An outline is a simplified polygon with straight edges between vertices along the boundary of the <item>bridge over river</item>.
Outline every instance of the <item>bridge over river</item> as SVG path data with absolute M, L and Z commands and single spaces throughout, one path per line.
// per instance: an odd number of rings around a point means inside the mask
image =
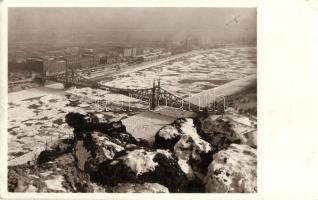
M 119 94 L 138 99 L 142 101 L 150 102 L 150 109 L 154 110 L 160 106 L 171 107 L 179 109 L 184 110 L 192 111 L 197 113 L 206 111 L 205 107 L 200 106 L 200 103 L 196 104 L 193 103 L 175 95 L 164 89 L 160 85 L 160 79 L 157 83 L 153 82 L 153 88 L 135 89 L 128 89 L 113 87 L 101 84 L 95 81 L 90 80 L 79 74 L 72 69 L 71 70 L 67 70 L 63 73 L 59 73 L 54 75 L 46 76 L 41 77 L 44 84 L 46 80 L 47 81 L 52 81 L 64 84 L 65 89 L 72 86 L 83 87 L 90 87 L 94 89 L 99 89 L 107 91 L 111 93 Z
M 244 78 L 230 82 L 220 86 L 207 90 L 203 91 L 200 93 L 184 98 L 179 97 L 165 89 L 160 86 L 160 79 L 157 83 L 153 82 L 153 88 L 133 89 L 113 87 L 101 84 L 96 81 L 86 78 L 72 69 L 68 69 L 63 73 L 61 73 L 49 76 L 43 76 L 42 78 L 44 83 L 47 80 L 62 83 L 66 89 L 67 88 L 72 86 L 83 87 L 90 87 L 96 89 L 106 90 L 110 93 L 121 94 L 130 97 L 145 101 L 150 103 L 150 109 L 154 110 L 159 107 L 172 107 L 181 110 L 191 111 L 196 113 L 205 112 L 217 112 L 215 104 L 215 102 L 223 101 L 223 105 L 227 107 L 228 101 L 227 103 L 225 97 L 238 92 L 245 88 L 246 88 L 253 84 L 256 84 L 256 74 L 248 76 Z

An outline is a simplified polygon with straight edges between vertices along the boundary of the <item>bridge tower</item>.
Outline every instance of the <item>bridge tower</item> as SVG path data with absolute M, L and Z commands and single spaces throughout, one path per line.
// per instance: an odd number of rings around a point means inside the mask
M 151 105 L 150 110 L 155 110 L 156 106 L 156 85 L 154 80 L 153 85 L 152 92 Z
M 69 71 L 67 67 L 66 66 L 65 79 L 65 80 L 63 84 L 64 88 L 66 89 L 70 87 L 71 87 L 72 84 L 74 80 L 74 70 L 75 69 L 71 68 L 71 80 L 69 80 Z
M 157 87 L 155 81 L 153 82 L 152 95 L 151 101 L 151 105 L 150 109 L 152 110 L 156 110 L 155 109 L 158 105 L 159 96 L 160 90 L 160 78 L 158 81 Z
M 45 70 L 43 70 L 40 80 L 40 84 L 41 86 L 45 86 L 46 80 L 46 74 Z

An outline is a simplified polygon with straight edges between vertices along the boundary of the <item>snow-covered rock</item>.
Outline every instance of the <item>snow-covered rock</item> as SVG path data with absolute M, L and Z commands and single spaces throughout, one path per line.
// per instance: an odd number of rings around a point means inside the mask
M 75 156 L 77 163 L 79 169 L 88 173 L 93 173 L 96 169 L 100 163 L 113 158 L 115 154 L 123 150 L 124 150 L 124 144 L 119 141 L 102 134 L 98 132 L 92 132 L 94 133 L 85 134 L 81 140 L 76 140 L 75 151 Z
M 155 136 L 155 140 L 154 145 L 153 143 L 154 148 L 166 149 L 170 149 L 172 152 L 174 146 L 178 141 L 180 138 L 182 134 L 179 131 L 175 125 L 176 125 L 176 123 L 172 123 L 164 126 L 157 132 Z
M 167 140 L 175 138 L 180 135 L 180 134 L 176 128 L 177 127 L 175 127 L 171 125 L 167 125 L 165 126 L 161 129 L 160 130 L 158 134 L 159 137 L 160 135 L 160 137 L 165 139 L 166 140 Z
M 257 147 L 257 132 L 258 131 L 254 130 L 252 131 L 251 131 L 244 133 L 244 141 L 243 143 L 255 148 Z
M 127 183 L 121 183 L 114 187 L 113 192 L 118 193 L 169 193 L 169 192 L 168 188 L 160 184 L 156 183 L 145 183 L 141 184 Z
M 213 155 L 213 160 L 208 168 L 208 173 L 205 179 L 206 188 L 206 192 L 218 192 L 223 193 L 234 192 L 238 193 L 247 192 L 245 193 L 257 192 L 257 153 L 255 149 L 247 145 L 231 144 L 226 150 L 222 150 L 217 153 Z
M 64 177 L 60 175 L 58 175 L 51 177 L 51 178 L 44 181 L 44 182 L 49 189 L 54 190 L 65 192 L 67 192 L 65 188 L 62 186 L 62 182 L 65 181 Z
M 178 163 L 183 171 L 186 173 L 189 180 L 193 180 L 195 178 L 194 171 L 205 174 L 208 166 L 212 159 L 212 149 L 211 145 L 200 137 L 198 133 L 197 125 L 194 119 L 190 118 L 179 118 L 172 123 L 163 127 L 156 135 L 155 140 L 154 147 L 157 148 L 170 149 L 175 155 L 178 159 Z
M 11 192 L 71 192 L 75 191 L 79 192 L 83 192 L 83 190 L 77 190 L 71 186 L 69 176 L 68 178 L 67 174 L 69 170 L 73 170 L 78 171 L 74 164 L 74 159 L 73 154 L 69 153 L 58 157 L 48 162 L 41 163 L 25 164 L 14 166 L 8 166 L 8 190 Z M 80 176 L 76 176 L 76 186 L 83 182 Z
M 227 114 L 223 116 L 217 115 L 211 115 L 206 118 L 201 120 L 201 128 L 205 135 L 205 139 L 211 143 L 213 147 L 215 147 L 216 151 L 227 148 L 230 144 L 234 143 L 241 144 L 246 144 L 252 147 L 257 148 L 257 143 L 256 128 L 250 120 L 250 119 L 244 116 L 238 115 L 231 113 L 232 114 Z
M 194 138 L 188 135 L 183 135 L 179 141 L 177 143 L 174 148 L 174 153 L 178 159 L 178 162 L 182 169 L 187 175 L 191 181 L 194 177 L 193 171 L 195 171 L 201 173 L 205 173 L 208 166 L 212 159 L 212 149 L 209 143 L 205 141 L 198 137 L 194 137 Z
M 153 161 L 154 157 L 156 154 L 156 152 L 148 152 L 143 149 L 139 149 L 130 152 L 125 156 L 123 156 L 117 159 L 123 161 L 125 165 L 129 167 L 137 176 L 147 172 L 154 171 L 155 167 L 159 164 Z
M 104 162 L 99 166 L 97 171 L 96 178 L 102 183 L 109 186 L 115 186 L 119 183 L 138 183 L 140 184 L 145 182 L 158 183 L 168 187 L 170 192 L 180 192 L 185 191 L 187 184 L 187 180 L 186 176 L 179 166 L 176 159 L 174 159 L 170 152 L 166 150 L 154 150 L 142 148 L 134 147 L 136 148 L 127 149 L 115 155 L 114 159 L 109 161 Z
M 57 140 L 47 145 L 46 149 L 43 151 L 41 151 L 37 158 L 37 163 L 40 164 L 51 161 L 60 156 L 64 154 L 66 154 L 72 152 L 74 147 L 74 140 L 72 139 L 59 139 L 61 140 Z
M 87 133 L 94 132 L 99 132 L 105 135 L 116 139 L 120 141 L 121 142 L 133 144 L 143 146 L 149 147 L 149 143 L 145 140 L 138 138 L 134 138 L 131 134 L 126 131 L 126 128 L 121 121 L 115 121 L 107 123 L 108 122 L 99 122 L 99 121 L 98 117 L 93 115 L 94 114 L 85 115 L 78 113 L 68 113 L 65 117 L 65 121 L 66 121 L 68 125 L 74 128 L 74 137 L 77 139 L 82 140 L 82 139 Z

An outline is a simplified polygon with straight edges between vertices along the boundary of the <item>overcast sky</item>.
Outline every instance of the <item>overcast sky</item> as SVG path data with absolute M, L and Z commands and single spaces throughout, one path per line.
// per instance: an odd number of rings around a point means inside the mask
M 239 41 L 243 38 L 256 39 L 256 8 L 9 8 L 9 39 L 17 41 L 49 39 L 50 40 L 78 40 L 88 35 L 97 40 L 156 40 L 169 39 L 176 40 L 181 39 L 186 35 L 200 36 L 202 40 L 211 41 L 215 40 L 220 42 L 228 40 Z M 238 21 L 232 20 L 238 16 Z

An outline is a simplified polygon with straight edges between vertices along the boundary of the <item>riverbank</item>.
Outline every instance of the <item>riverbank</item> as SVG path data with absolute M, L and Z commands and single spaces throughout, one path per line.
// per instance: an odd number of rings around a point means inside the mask
M 191 96 L 185 99 L 185 101 L 187 101 L 193 104 L 197 105 L 201 107 L 206 107 L 213 104 L 213 102 L 222 100 L 225 97 L 231 96 L 232 95 L 237 94 L 248 88 L 252 87 L 256 87 L 257 83 L 257 76 L 258 75 L 255 74 L 233 81 L 227 83 L 211 89 L 203 91 L 197 94 Z
M 110 81 L 114 79 L 114 76 L 124 75 L 132 73 L 141 70 L 156 66 L 168 61 L 193 54 L 193 53 L 197 53 L 199 51 L 191 51 L 185 53 L 174 55 L 166 58 L 162 58 L 157 60 L 146 62 L 137 65 L 127 66 L 123 66 L 119 68 L 113 69 L 113 68 L 116 64 L 95 67 L 91 69 L 79 70 L 78 72 L 79 74 L 83 74 L 86 78 L 92 81 L 98 82 L 99 81 Z M 16 84 L 16 86 L 10 87 L 9 86 L 8 93 L 20 92 L 19 91 L 31 89 L 35 89 L 41 87 L 38 83 L 34 83 L 30 82 L 28 83 L 20 84 Z M 46 85 L 56 84 L 54 83 L 46 83 Z

